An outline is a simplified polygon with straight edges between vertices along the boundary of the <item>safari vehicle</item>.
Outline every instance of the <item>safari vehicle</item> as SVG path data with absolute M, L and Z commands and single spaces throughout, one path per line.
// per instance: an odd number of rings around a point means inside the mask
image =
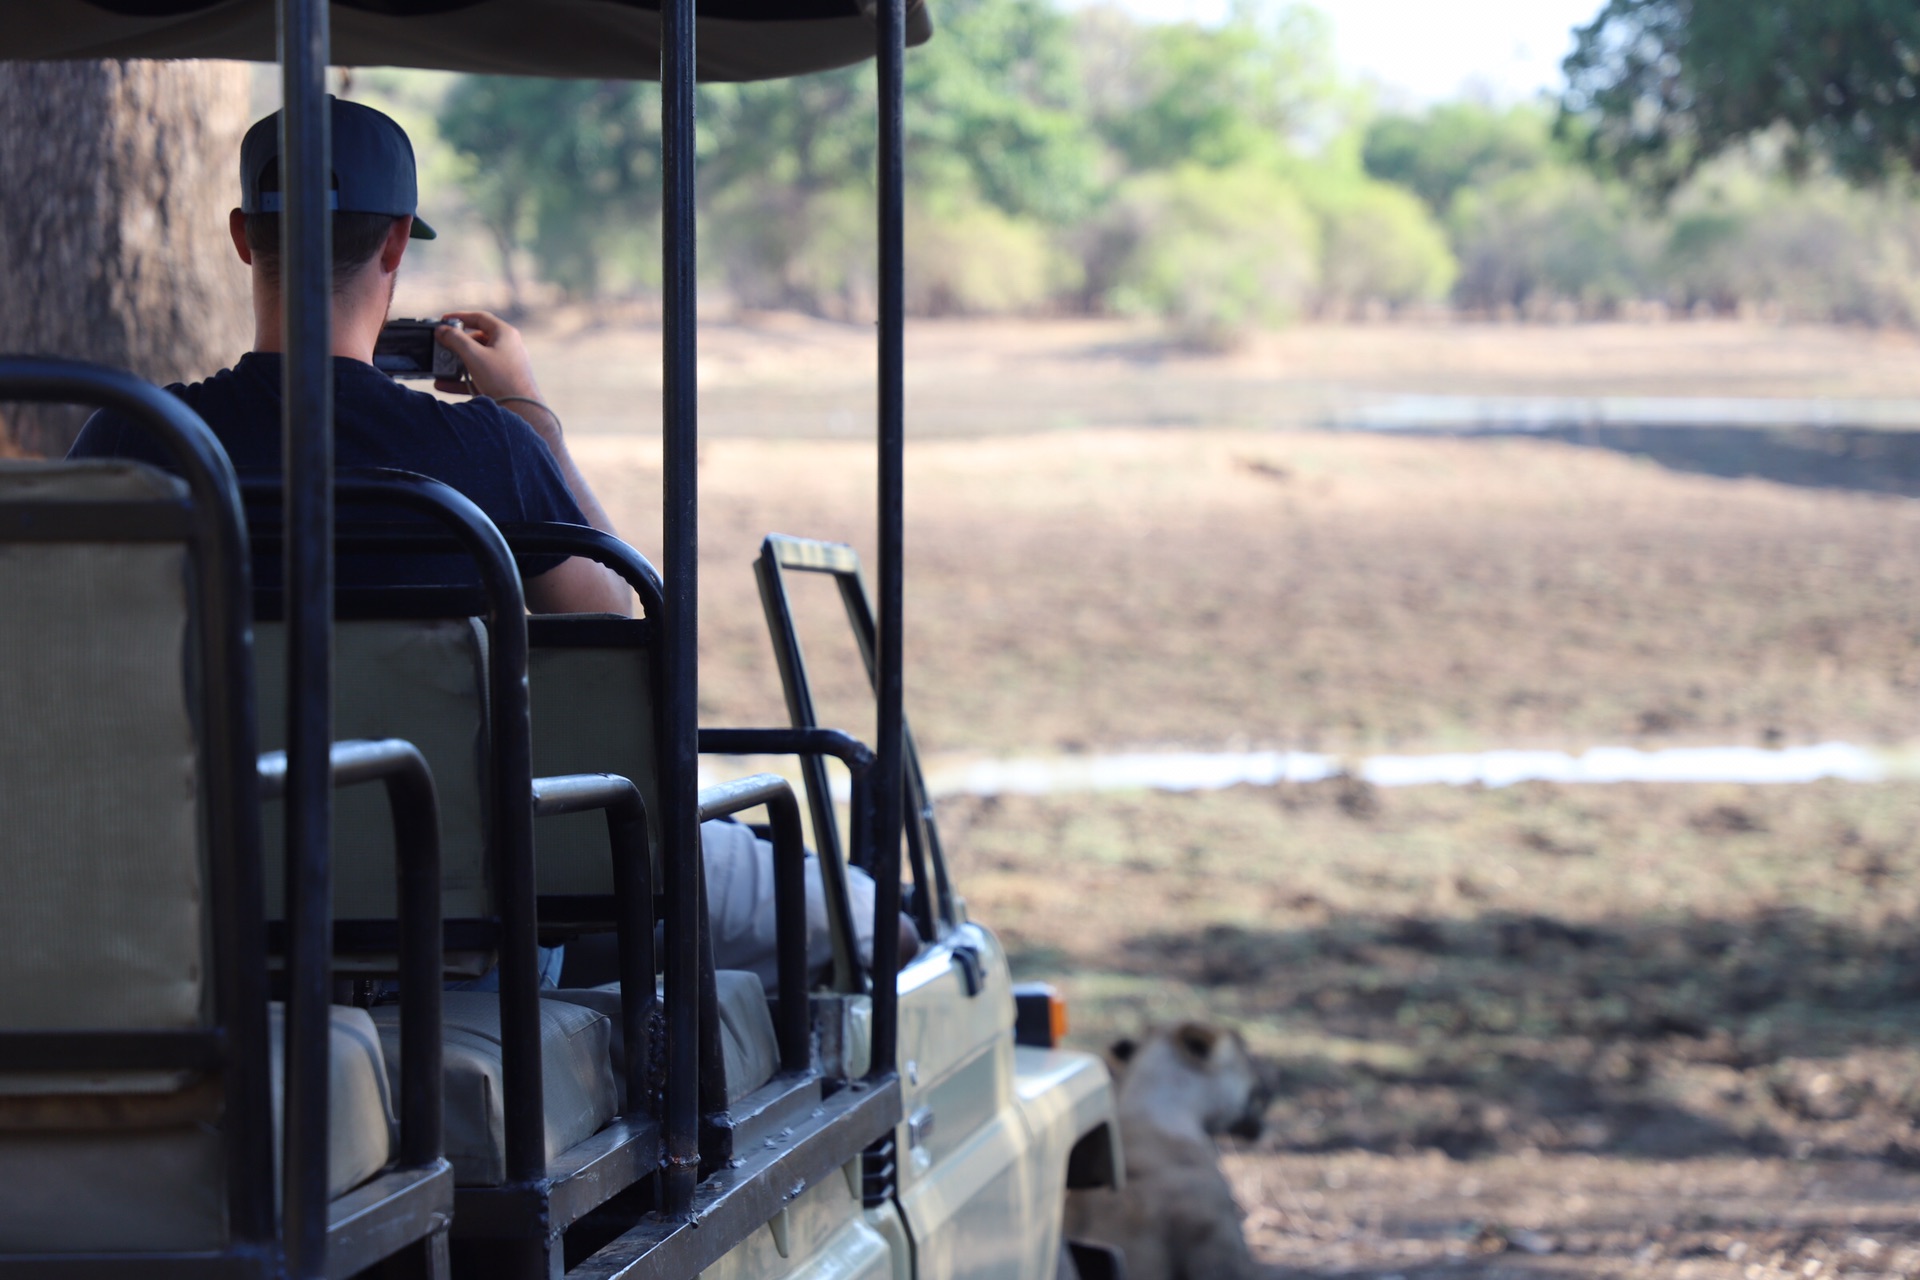
M 919 0 L 714 0 L 371 0 L 35 0 L 0 17 L 0 58 L 213 57 L 279 61 L 283 77 L 284 478 L 240 483 L 212 433 L 184 404 L 127 374 L 69 359 L 0 356 L 0 399 L 103 405 L 146 425 L 174 462 L 5 463 L 0 472 L 0 1109 L 0 1276 L 757 1276 L 1016 1277 L 1115 1272 L 1116 1257 L 1060 1241 L 1065 1189 L 1110 1184 L 1120 1169 L 1108 1078 L 1097 1059 L 1060 1049 L 1047 995 L 1017 998 L 1002 949 L 951 887 L 902 709 L 902 77 L 906 47 L 932 34 Z M 457 491 L 405 473 L 334 474 L 331 443 L 327 63 L 661 80 L 664 123 L 664 573 L 615 538 L 573 526 L 496 527 Z M 878 55 L 880 95 L 879 553 L 876 619 L 848 547 L 769 537 L 757 568 L 791 715 L 786 727 L 703 729 L 696 723 L 694 81 L 798 75 Z M 768 816 L 777 872 L 778 983 L 716 969 L 706 925 L 700 822 L 756 809 Z M 817 724 L 786 591 L 795 573 L 828 573 L 843 593 L 876 694 L 873 746 Z M 527 617 L 513 553 L 563 550 L 608 564 L 636 590 L 644 617 Z M 699 789 L 700 752 L 796 756 L 827 893 L 834 961 L 808 972 L 801 799 L 775 774 Z M 426 549 L 471 559 L 479 589 L 335 590 L 336 555 Z M 616 936 L 621 982 L 585 992 L 541 991 L 536 946 L 594 932 Z M 894 930 L 879 927 L 869 968 L 853 946 L 843 856 L 872 872 L 882 923 L 906 903 L 926 946 L 902 968 Z M 854 781 L 844 855 L 825 761 L 842 760 Z M 279 547 L 284 586 L 256 591 L 249 557 Z M 498 994 L 443 986 L 498 966 Z

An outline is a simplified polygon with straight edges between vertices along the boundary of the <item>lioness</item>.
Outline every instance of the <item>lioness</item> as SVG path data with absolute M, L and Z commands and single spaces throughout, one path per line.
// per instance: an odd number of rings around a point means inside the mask
M 1069 1193 L 1066 1235 L 1119 1247 L 1124 1251 L 1127 1280 L 1233 1280 L 1260 1275 L 1241 1234 L 1241 1215 L 1219 1165 L 1215 1134 L 1258 1137 L 1271 1095 L 1239 1032 L 1195 1023 L 1152 1032 L 1139 1043 L 1123 1039 L 1110 1049 L 1118 1082 L 1116 1104 L 1125 1158 L 1125 1189 Z

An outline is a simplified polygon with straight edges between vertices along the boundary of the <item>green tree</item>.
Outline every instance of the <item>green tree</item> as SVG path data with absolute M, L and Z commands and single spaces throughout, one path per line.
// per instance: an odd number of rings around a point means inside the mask
M 1370 176 L 1411 189 L 1437 214 L 1444 217 L 1461 188 L 1487 185 L 1513 174 L 1558 162 L 1562 158 L 1553 143 L 1551 114 L 1537 105 L 1525 104 L 1499 109 L 1479 102 L 1439 103 L 1420 115 L 1389 113 L 1372 120 L 1366 131 L 1362 149 L 1363 164 Z
M 650 261 L 640 250 L 658 207 L 659 104 L 657 87 L 618 81 L 576 81 L 472 76 L 459 79 L 445 96 L 436 122 L 443 138 L 469 162 L 465 191 L 495 240 L 510 281 L 513 248 L 528 248 L 544 278 L 575 296 L 591 296 L 604 288 L 611 266 L 622 262 L 643 280 L 651 275 Z
M 1901 192 L 1851 186 L 1828 174 L 1790 184 L 1734 155 L 1709 165 L 1673 197 L 1660 275 L 1670 300 L 1682 306 L 1704 305 L 1718 311 L 1755 310 L 1797 320 L 1912 326 L 1920 316 L 1920 210 Z
M 1920 168 L 1920 7 L 1911 0 L 1610 0 L 1591 24 L 1578 30 L 1575 50 L 1564 63 L 1569 83 L 1563 99 L 1563 121 L 1585 121 L 1592 129 L 1587 148 L 1593 159 L 1662 194 L 1669 193 L 1708 158 L 1758 134 L 1779 128 L 1787 139 L 1785 162 L 1797 172 L 1822 156 L 1848 177 L 1873 177 Z
M 1133 172 L 1166 169 L 1185 164 L 1225 167 L 1271 156 L 1325 126 L 1329 105 L 1340 99 L 1326 18 L 1300 5 L 1274 10 L 1242 2 L 1220 26 L 1185 23 L 1122 27 L 1098 12 L 1088 20 L 1097 34 L 1106 35 L 1106 59 L 1117 73 L 1095 97 L 1097 127 Z
M 1001 212 L 1059 224 L 1086 214 L 1097 190 L 1099 145 L 1088 115 L 1070 21 L 1046 0 L 950 0 L 941 10 L 942 35 L 909 60 L 910 150 L 921 190 L 968 187 Z

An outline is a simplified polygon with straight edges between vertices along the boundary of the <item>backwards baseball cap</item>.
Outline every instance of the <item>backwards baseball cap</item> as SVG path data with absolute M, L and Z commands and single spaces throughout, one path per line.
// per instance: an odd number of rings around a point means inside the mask
M 417 215 L 417 178 L 414 154 L 406 133 L 394 120 L 373 108 L 327 95 L 330 109 L 333 176 L 330 207 L 337 212 L 413 216 L 411 238 L 434 239 L 437 233 Z M 257 121 L 245 135 L 240 154 L 241 210 L 249 214 L 282 212 L 282 199 L 278 177 L 280 153 L 280 112 Z

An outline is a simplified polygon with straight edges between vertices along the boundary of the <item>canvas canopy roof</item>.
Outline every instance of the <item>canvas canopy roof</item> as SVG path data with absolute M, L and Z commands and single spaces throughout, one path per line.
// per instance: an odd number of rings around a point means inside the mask
M 332 0 L 332 63 L 353 66 L 397 66 L 491 74 L 576 78 L 655 79 L 659 75 L 661 23 L 657 0 Z M 13 5 L 0 26 L 0 59 L 213 58 L 272 61 L 276 58 L 274 0 L 33 0 Z M 703 80 L 749 80 L 778 78 L 850 65 L 874 56 L 875 23 L 860 0 L 699 0 L 697 31 L 698 75 Z M 924 0 L 907 0 L 907 44 L 922 44 L 933 32 Z

